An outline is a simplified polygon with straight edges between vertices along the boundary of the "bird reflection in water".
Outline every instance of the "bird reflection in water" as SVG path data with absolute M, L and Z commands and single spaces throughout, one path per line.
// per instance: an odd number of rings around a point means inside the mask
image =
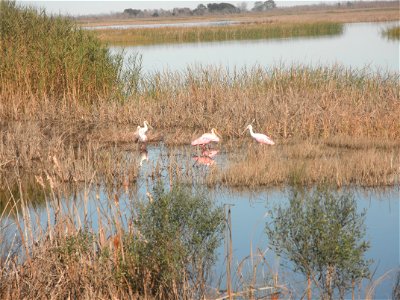
M 205 150 L 205 149 L 201 152 L 203 153 L 199 156 L 194 156 L 193 159 L 195 160 L 195 164 L 198 163 L 196 164 L 207 166 L 211 166 L 216 164 L 216 162 L 214 159 L 214 157 L 218 154 L 219 150 Z
M 142 166 L 144 160 L 145 161 L 147 162 L 149 160 L 148 157 L 148 151 L 146 150 L 141 150 L 140 153 L 140 161 L 139 165 Z

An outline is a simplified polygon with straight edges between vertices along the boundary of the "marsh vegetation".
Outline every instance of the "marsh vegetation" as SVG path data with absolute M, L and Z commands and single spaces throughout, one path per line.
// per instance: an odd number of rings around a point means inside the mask
M 231 72 L 220 68 L 206 67 L 189 68 L 184 72 L 157 72 L 153 74 L 142 74 L 139 56 L 133 57 L 128 69 L 123 68 L 121 56 L 113 57 L 91 32 L 80 30 L 70 21 L 16 6 L 14 2 L 2 1 L 0 15 L 0 208 L 1 225 L 0 293 L 3 298 L 29 298 L 50 295 L 56 297 L 109 297 L 113 295 L 135 298 L 191 298 L 208 294 L 206 283 L 225 221 L 219 208 L 214 206 L 207 196 L 187 187 L 198 182 L 192 159 L 180 161 L 173 151 L 175 147 L 189 144 L 190 140 L 212 127 L 217 127 L 223 136 L 221 151 L 228 158 L 223 168 L 209 168 L 201 182 L 214 186 L 282 186 L 294 180 L 306 186 L 321 182 L 337 186 L 395 186 L 398 182 L 400 142 L 399 74 L 362 72 L 340 67 L 319 67 L 297 66 L 265 68 L 245 68 Z M 150 143 L 162 143 L 170 148 L 168 164 L 162 170 L 159 163 L 151 169 L 144 180 L 148 185 L 150 193 L 143 199 L 134 195 L 141 174 L 132 140 L 134 128 L 145 119 L 155 128 L 150 135 Z M 267 133 L 278 143 L 272 149 L 249 143 L 249 137 L 240 134 L 252 120 L 258 131 Z M 97 218 L 88 217 L 88 195 L 97 199 L 100 189 L 107 200 L 107 206 L 99 203 L 95 207 Z M 163 172 L 168 172 L 168 184 L 156 187 Z M 35 205 L 45 209 L 45 222 L 34 209 Z M 130 205 L 121 209 L 123 196 Z
M 393 26 L 388 28 L 384 30 L 383 30 L 382 34 L 388 38 L 394 40 L 399 40 L 400 38 L 400 26 Z
M 312 285 L 316 284 L 319 298 L 324 299 L 345 298 L 346 290 L 352 290 L 352 298 L 354 298 L 356 285 L 363 279 L 369 277 L 369 265 L 372 263 L 364 258 L 366 252 L 369 247 L 369 243 L 365 241 L 365 212 L 357 213 L 356 202 L 352 193 L 345 192 L 341 195 L 320 184 L 314 191 L 307 191 L 296 183 L 290 193 L 289 203 L 287 207 L 280 206 L 275 212 L 271 212 L 273 221 L 266 225 L 266 231 L 276 252 L 293 262 L 293 267 L 303 273 L 307 277 L 308 285 L 306 292 L 308 299 L 312 299 Z
M 214 27 L 210 26 L 193 28 L 194 27 L 184 27 L 172 28 L 168 27 L 160 28 L 145 28 L 123 29 L 99 29 L 93 31 L 103 42 L 115 45 L 144 45 L 149 44 L 172 43 L 202 42 L 238 40 L 285 38 L 306 37 L 312 37 L 328 35 L 338 35 L 342 33 L 343 29 L 343 24 L 328 22 L 317 22 L 319 23 L 301 24 L 282 24 L 260 23 L 252 23 L 236 25 L 220 26 Z

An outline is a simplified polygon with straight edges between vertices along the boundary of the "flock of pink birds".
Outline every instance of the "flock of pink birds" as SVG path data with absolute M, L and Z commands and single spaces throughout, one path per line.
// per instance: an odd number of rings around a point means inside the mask
M 196 139 L 191 142 L 191 146 L 200 146 L 202 150 L 201 156 L 195 156 L 194 158 L 197 163 L 208 166 L 215 164 L 214 158 L 218 152 L 218 150 L 208 149 L 207 146 L 214 142 L 217 143 L 221 140 L 220 136 L 218 132 L 215 128 L 212 128 L 210 133 L 205 133 Z M 148 140 L 146 133 L 150 127 L 152 128 L 147 121 L 144 121 L 144 127 L 138 126 L 134 134 L 134 141 L 140 143 L 140 150 L 146 151 L 146 144 Z M 245 131 L 249 130 L 251 137 L 256 141 L 261 144 L 270 145 L 274 145 L 275 143 L 271 138 L 264 134 L 260 133 L 255 133 L 251 124 L 249 124 L 243 132 L 242 135 Z

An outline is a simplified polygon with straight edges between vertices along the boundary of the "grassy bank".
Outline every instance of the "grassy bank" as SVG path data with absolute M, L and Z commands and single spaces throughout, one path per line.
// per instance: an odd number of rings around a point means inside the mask
M 135 45 L 167 43 L 200 42 L 235 40 L 263 39 L 284 38 L 288 38 L 330 35 L 337 35 L 343 33 L 343 24 L 328 22 L 319 22 L 321 23 L 301 24 L 279 24 L 259 23 L 211 27 L 172 27 L 152 28 L 116 29 L 108 29 L 94 30 L 94 33 L 104 42 L 112 44 Z

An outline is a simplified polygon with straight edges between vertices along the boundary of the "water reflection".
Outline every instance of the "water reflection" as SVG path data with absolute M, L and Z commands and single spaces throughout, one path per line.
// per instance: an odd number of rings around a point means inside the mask
M 207 156 L 194 156 L 193 158 L 198 164 L 207 166 L 211 166 L 215 164 L 215 160 Z
M 148 156 L 148 152 L 147 149 L 143 149 L 145 150 L 141 150 L 139 154 L 140 158 L 140 162 L 139 165 L 142 166 L 144 161 L 148 162 L 149 158 Z
M 195 156 L 193 156 L 193 158 L 197 164 L 203 165 L 206 166 L 212 166 L 216 164 L 215 158 L 219 151 L 220 150 L 207 149 L 203 149 L 201 153 L 201 155 Z

